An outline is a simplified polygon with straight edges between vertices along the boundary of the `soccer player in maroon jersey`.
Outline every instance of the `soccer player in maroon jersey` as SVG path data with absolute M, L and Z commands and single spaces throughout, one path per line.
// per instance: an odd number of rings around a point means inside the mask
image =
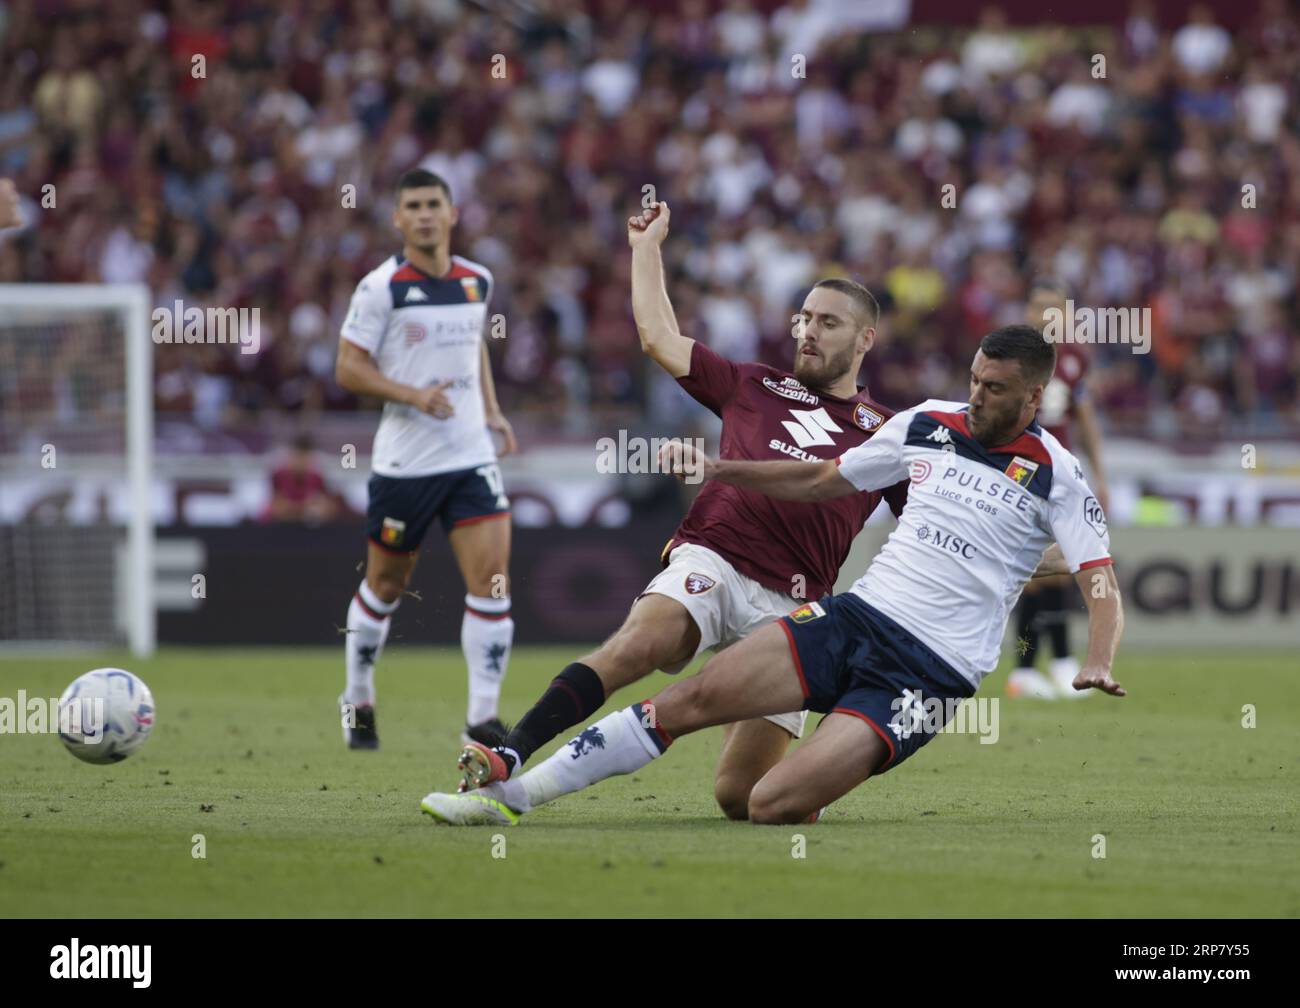
M 611 694 L 658 669 L 678 673 L 703 650 L 724 648 L 801 604 L 829 592 L 853 540 L 883 496 L 897 515 L 906 501 L 906 480 L 884 491 L 851 495 L 826 504 L 791 503 L 718 482 L 703 488 L 663 552 L 664 569 L 635 602 L 623 626 L 597 650 L 566 667 L 497 748 L 467 743 L 460 756 L 464 790 L 507 778 L 540 747 L 596 712 Z M 665 286 L 660 246 L 669 229 L 668 204 L 658 203 L 628 221 L 634 315 L 644 351 L 680 383 L 687 392 L 722 418 L 721 458 L 829 460 L 867 439 L 893 414 L 855 383 L 864 356 L 873 344 L 879 308 L 862 285 L 842 279 L 823 280 L 809 292 L 798 318 L 793 374 L 759 364 L 735 364 L 680 333 Z M 727 725 L 714 795 L 729 818 L 746 819 L 750 790 L 803 732 L 806 710 Z
M 1067 619 L 1074 588 L 1067 577 L 1048 577 L 1027 583 L 1015 613 L 1017 666 L 1008 677 L 1007 695 L 1049 699 L 1085 697 L 1089 691 L 1074 691 L 1071 684 L 1079 669 L 1069 645 Z M 1037 421 L 1071 451 L 1071 424 L 1077 429 L 1080 451 L 1090 467 L 1091 484 L 1105 513 L 1109 511 L 1108 491 L 1101 459 L 1100 428 L 1094 405 L 1086 390 L 1086 376 L 1090 361 L 1083 347 L 1075 343 L 1057 343 L 1057 369 L 1044 391 Z M 1042 331 L 1050 308 L 1064 312 L 1068 293 L 1063 284 L 1050 278 L 1037 278 L 1032 284 L 1026 310 L 1026 324 Z M 1049 666 L 1050 678 L 1040 674 L 1035 667 L 1039 635 L 1045 630 L 1051 641 L 1053 655 Z

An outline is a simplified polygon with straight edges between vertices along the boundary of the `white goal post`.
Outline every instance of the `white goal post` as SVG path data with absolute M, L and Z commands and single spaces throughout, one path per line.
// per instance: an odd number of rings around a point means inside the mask
M 56 649 L 126 644 L 137 657 L 152 654 L 156 643 L 152 466 L 153 442 L 153 352 L 149 288 L 143 285 L 45 284 L 0 284 L 0 650 L 32 645 Z M 127 483 L 126 499 L 91 502 L 93 480 L 106 473 Z M 42 482 L 57 487 L 54 523 L 38 516 Z

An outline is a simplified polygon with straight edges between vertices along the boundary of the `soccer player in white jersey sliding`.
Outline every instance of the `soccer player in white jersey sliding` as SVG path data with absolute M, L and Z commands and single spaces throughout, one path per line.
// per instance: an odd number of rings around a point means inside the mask
M 501 435 L 504 455 L 517 449 L 512 429 L 497 404 L 484 335 L 493 280 L 487 268 L 450 253 L 450 237 L 458 216 L 447 182 L 431 172 L 414 168 L 399 179 L 393 223 L 404 239 L 403 252 L 390 258 L 360 281 L 342 329 L 336 376 L 341 387 L 386 401 L 373 446 L 367 517 L 368 549 L 365 576 L 353 598 L 347 614 L 344 735 L 351 749 L 377 749 L 374 671 L 394 614 L 410 579 L 422 540 L 435 517 L 445 530 L 467 589 L 460 639 L 468 668 L 469 698 L 464 739 L 499 745 L 506 732 L 496 709 L 513 638 L 508 577 L 510 515 L 490 431 Z
M 985 335 L 972 363 L 968 404 L 931 400 L 895 415 L 871 438 L 832 461 L 715 461 L 676 441 L 669 450 L 675 467 L 703 466 L 704 476 L 786 500 L 819 501 L 889 485 L 906 475 L 912 484 L 898 525 L 852 590 L 801 607 L 712 658 L 698 675 L 671 685 L 650 700 L 616 711 L 584 730 L 569 745 L 518 778 L 462 794 L 432 793 L 421 802 L 422 811 L 451 824 L 514 824 L 520 813 L 613 775 L 635 772 L 666 751 L 675 738 L 704 728 L 800 707 L 828 714 L 812 738 L 758 781 L 750 794 L 749 821 L 770 824 L 800 823 L 872 776 L 893 768 L 926 744 L 995 667 L 1009 612 L 1045 550 L 1055 538 L 1088 603 L 1090 624 L 1087 659 L 1072 685 L 1124 696 L 1111 671 L 1124 620 L 1103 513 L 1073 456 L 1033 421 L 1055 364 L 1055 348 L 1031 327 L 1009 326 Z

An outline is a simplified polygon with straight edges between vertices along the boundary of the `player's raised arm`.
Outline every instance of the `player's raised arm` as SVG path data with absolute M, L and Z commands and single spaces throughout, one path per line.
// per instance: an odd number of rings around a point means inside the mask
M 688 443 L 671 440 L 660 449 L 660 469 L 686 477 L 699 473 L 705 479 L 713 479 L 760 492 L 777 499 L 807 502 L 814 502 L 855 493 L 856 489 L 840 475 L 836 461 L 808 462 L 714 460 Z
M 632 250 L 632 300 L 634 316 L 643 350 L 675 379 L 689 374 L 694 340 L 681 335 L 666 288 L 660 247 L 668 232 L 670 211 L 666 202 L 657 202 L 642 213 L 628 219 L 628 240 Z

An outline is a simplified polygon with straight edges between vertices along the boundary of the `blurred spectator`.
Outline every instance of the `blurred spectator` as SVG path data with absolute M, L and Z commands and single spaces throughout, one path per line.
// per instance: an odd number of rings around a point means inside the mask
M 340 502 L 335 494 L 329 490 L 315 460 L 313 439 L 308 435 L 301 435 L 295 440 L 285 463 L 274 469 L 271 475 L 271 500 L 263 517 L 263 521 L 315 524 L 328 521 L 337 516 L 340 510 Z
M 1078 305 L 1151 307 L 1155 342 L 1142 360 L 1120 347 L 1097 348 L 1092 376 L 1105 422 L 1118 432 L 1190 438 L 1257 431 L 1299 437 L 1300 150 L 1294 82 L 1300 78 L 1300 25 L 1286 0 L 1261 0 L 1234 37 L 1199 3 L 1182 23 L 1160 19 L 1171 7 L 1140 0 L 1110 29 L 1119 52 L 1104 80 L 1091 75 L 1097 30 L 1011 25 L 996 5 L 981 10 L 976 28 L 902 26 L 907 3 L 844 4 L 841 0 L 681 0 L 675 16 L 654 16 L 630 0 L 520 4 L 513 20 L 448 0 L 368 5 L 75 0 L 55 19 L 30 2 L 8 3 L 0 45 L 0 170 L 34 201 L 54 184 L 58 205 L 29 214 L 29 227 L 0 234 L 0 282 L 147 282 L 156 302 L 261 308 L 265 337 L 258 355 L 225 346 L 156 347 L 158 429 L 175 442 L 254 446 L 361 405 L 332 381 L 338 330 L 356 281 L 399 247 L 390 221 L 395 178 L 418 162 L 449 178 L 461 214 L 453 250 L 489 265 L 496 279 L 490 312 L 505 319 L 505 338 L 488 342 L 503 408 L 532 416 L 531 430 L 584 434 L 599 422 L 671 421 L 689 406 L 673 384 L 653 384 L 630 318 L 623 220 L 652 192 L 675 206 L 674 234 L 664 251 L 681 328 L 730 355 L 789 365 L 789 316 L 809 284 L 830 272 L 865 280 L 887 309 L 862 377 L 887 404 L 903 408 L 924 395 L 963 396 L 971 345 L 989 327 L 1023 315 L 1024 277 L 1047 272 L 1072 285 Z M 43 378 L 21 361 L 23 404 L 51 410 L 84 382 L 58 357 Z

